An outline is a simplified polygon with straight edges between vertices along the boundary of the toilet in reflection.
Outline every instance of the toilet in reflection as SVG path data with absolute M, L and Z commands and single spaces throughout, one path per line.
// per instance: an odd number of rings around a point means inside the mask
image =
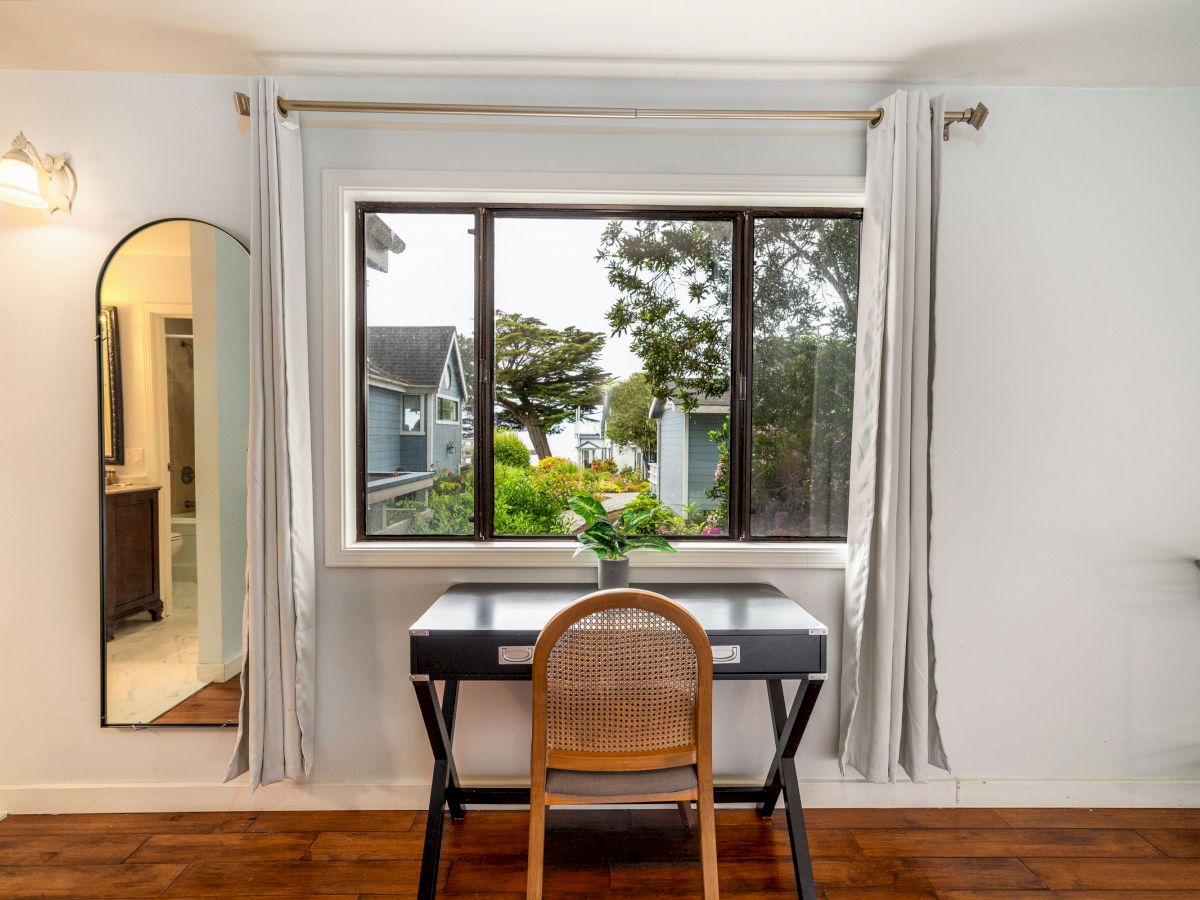
M 183 547 L 183 535 L 178 532 L 171 532 L 170 536 L 171 556 L 173 558 L 177 556 Z

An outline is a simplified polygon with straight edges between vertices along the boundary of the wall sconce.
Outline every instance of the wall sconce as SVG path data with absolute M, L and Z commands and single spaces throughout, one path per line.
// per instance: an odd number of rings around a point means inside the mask
M 77 188 L 76 177 L 64 154 L 57 156 L 43 155 L 20 133 L 14 138 L 12 147 L 0 160 L 0 200 L 19 206 L 46 209 L 53 212 L 61 209 L 70 212 Z

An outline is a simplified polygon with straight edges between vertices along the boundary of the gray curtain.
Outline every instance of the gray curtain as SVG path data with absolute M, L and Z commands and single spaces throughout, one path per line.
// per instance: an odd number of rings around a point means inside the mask
M 251 290 L 251 384 L 247 505 L 248 541 L 241 707 L 237 744 L 226 780 L 249 770 L 252 788 L 312 773 L 314 725 L 315 577 L 303 197 L 300 134 L 295 124 L 279 117 L 274 79 L 253 80 L 251 96 L 252 162 Z
M 840 764 L 852 766 L 872 782 L 895 782 L 901 767 L 915 783 L 927 780 L 930 765 L 949 769 L 938 726 L 929 573 L 930 500 L 929 457 L 933 306 L 943 98 L 930 99 L 924 91 L 898 91 L 881 103 L 884 120 L 867 134 L 866 197 L 862 230 L 858 338 L 853 425 L 841 685 Z

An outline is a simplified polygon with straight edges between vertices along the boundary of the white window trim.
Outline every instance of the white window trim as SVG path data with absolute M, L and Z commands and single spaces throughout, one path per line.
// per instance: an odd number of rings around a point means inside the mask
M 435 397 L 435 420 L 436 424 L 456 425 L 460 424 L 461 418 L 461 402 L 458 398 L 439 393 Z M 460 417 L 456 419 L 444 419 L 440 417 L 439 400 L 445 400 L 454 404 Z
M 865 198 L 863 177 L 836 177 L 590 173 L 539 173 L 470 171 L 348 170 L 326 169 L 322 174 L 322 210 L 324 294 L 323 421 L 324 456 L 325 564 L 334 567 L 490 568 L 551 567 L 588 567 L 594 564 L 585 556 L 574 557 L 574 543 L 542 540 L 487 542 L 361 542 L 357 540 L 355 314 L 354 206 L 359 201 L 510 203 L 659 205 L 711 207 L 732 206 L 835 208 L 861 207 Z M 677 554 L 642 553 L 634 560 L 638 569 L 721 568 L 845 568 L 845 544 L 817 542 L 733 542 L 718 544 L 679 542 Z

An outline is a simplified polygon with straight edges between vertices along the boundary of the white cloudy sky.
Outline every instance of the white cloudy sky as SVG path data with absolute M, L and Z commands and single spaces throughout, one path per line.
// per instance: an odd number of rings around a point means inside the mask
M 604 266 L 594 260 L 606 222 L 598 219 L 498 219 L 495 224 L 495 305 L 498 310 L 534 316 L 556 328 L 570 325 L 608 335 L 600 361 L 606 371 L 620 379 L 640 369 L 640 362 L 629 346 L 629 338 L 610 335 L 605 316 L 615 294 L 607 282 Z M 367 317 L 369 325 L 454 325 L 464 334 L 473 335 L 474 263 L 473 216 L 437 214 L 386 214 L 381 217 L 406 242 L 405 252 L 390 256 L 388 273 L 367 269 Z M 554 454 L 574 458 L 575 439 L 573 424 L 567 423 L 562 432 L 549 438 Z

